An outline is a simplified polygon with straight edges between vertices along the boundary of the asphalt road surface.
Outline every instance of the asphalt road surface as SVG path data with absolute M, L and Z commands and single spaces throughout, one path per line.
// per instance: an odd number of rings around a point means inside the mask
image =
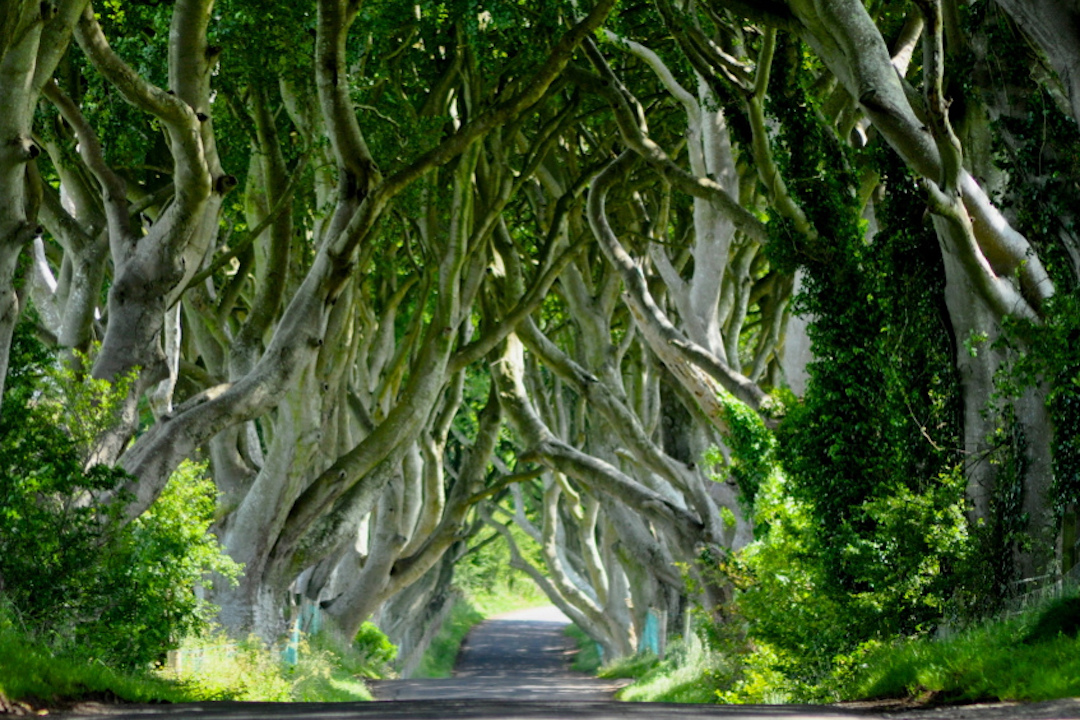
M 835 720 L 845 718 L 873 718 L 895 720 L 1080 720 L 1080 698 L 1025 705 L 1001 703 L 925 709 L 889 709 L 880 707 L 679 705 L 652 703 L 618 703 L 611 700 L 616 684 L 568 670 L 573 642 L 562 634 L 567 619 L 552 608 L 503 615 L 475 627 L 463 646 L 453 678 L 442 680 L 400 680 L 371 683 L 376 703 L 209 703 L 143 706 L 82 705 L 75 714 L 65 714 L 67 719 L 153 720 L 158 717 L 173 720 L 455 720 L 747 720 Z
M 574 641 L 562 632 L 569 620 L 555 608 L 547 607 L 509 613 L 488 620 L 474 627 L 463 644 L 452 678 L 436 679 L 376 681 L 368 684 L 376 699 L 391 701 L 436 699 L 453 700 L 609 701 L 620 684 L 571 671 L 569 665 L 575 648 Z

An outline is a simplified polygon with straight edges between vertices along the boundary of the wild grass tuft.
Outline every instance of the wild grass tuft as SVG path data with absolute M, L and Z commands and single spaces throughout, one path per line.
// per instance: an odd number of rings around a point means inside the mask
M 1056 632 L 1050 627 L 1062 614 L 1060 601 L 1045 608 L 1010 619 L 987 622 L 942 639 L 918 638 L 890 644 L 870 644 L 850 658 L 847 671 L 838 671 L 835 693 L 844 698 L 924 697 L 943 700 L 998 700 L 1039 701 L 1080 695 L 1080 640 L 1064 631 Z
M 708 649 L 695 634 L 671 643 L 664 659 L 656 661 L 642 673 L 635 683 L 620 690 L 616 697 L 620 700 L 643 702 L 715 703 L 718 691 L 729 686 L 733 675 L 724 657 Z M 602 670 L 601 676 L 615 677 Z
M 574 623 L 566 626 L 564 633 L 576 641 L 577 649 L 571 666 L 574 671 L 590 674 L 596 674 L 602 665 L 601 653 L 599 645 Z

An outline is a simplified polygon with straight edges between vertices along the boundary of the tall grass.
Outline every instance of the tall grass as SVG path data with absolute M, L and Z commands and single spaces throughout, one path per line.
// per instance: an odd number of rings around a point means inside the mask
M 729 686 L 733 678 L 730 663 L 722 654 L 712 651 L 694 634 L 671 642 L 664 659 L 659 661 L 648 656 L 624 659 L 601 668 L 598 674 L 602 677 L 614 677 L 640 675 L 635 682 L 619 691 L 615 697 L 620 700 L 642 702 L 715 703 L 717 699 L 717 692 Z
M 782 670 L 797 664 L 799 659 L 780 656 L 767 644 L 757 644 L 751 653 L 711 650 L 695 636 L 673 643 L 667 657 L 662 662 L 640 657 L 629 658 L 598 668 L 601 677 L 638 677 L 634 683 L 619 692 L 618 699 L 632 701 L 752 703 L 821 702 L 894 698 L 933 703 L 987 700 L 1040 701 L 1080 695 L 1080 598 L 1062 598 L 1016 615 L 988 620 L 946 635 L 867 642 L 852 654 L 835 658 L 832 673 L 813 686 L 790 678 Z
M 58 650 L 18 625 L 0 606 L 0 696 L 27 709 L 55 708 L 86 700 L 129 703 L 165 702 L 169 703 L 220 700 L 301 701 L 351 701 L 372 699 L 362 679 L 384 671 L 361 652 L 322 636 L 302 639 L 298 664 L 291 666 L 282 663 L 280 653 L 254 638 L 242 643 L 231 643 L 222 635 L 187 641 L 183 647 L 188 658 L 185 668 L 155 670 L 147 669 L 121 670 L 107 666 L 68 645 Z
M 1063 605 L 1077 601 L 1065 599 L 1016 617 L 986 622 L 944 638 L 916 638 L 887 644 L 879 643 L 868 645 L 839 668 L 834 679 L 834 694 L 841 698 L 922 697 L 934 700 L 996 700 L 1039 701 L 1080 695 L 1080 641 L 1073 635 L 1075 628 L 1047 628 L 1046 618 L 1059 615 Z M 1080 618 L 1072 614 L 1074 624 Z
M 357 649 L 327 634 L 319 634 L 301 638 L 296 665 L 283 663 L 279 650 L 266 647 L 261 640 L 254 636 L 243 642 L 233 644 L 223 635 L 185 641 L 181 649 L 185 660 L 178 669 L 162 669 L 158 674 L 188 688 L 201 699 L 255 701 L 316 701 L 327 702 L 372 700 L 362 679 L 368 677 L 376 677 L 386 672 L 386 668 L 376 667 Z

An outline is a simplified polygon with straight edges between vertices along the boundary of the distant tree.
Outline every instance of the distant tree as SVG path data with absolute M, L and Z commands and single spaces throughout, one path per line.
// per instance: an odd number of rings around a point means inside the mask
M 0 107 L 15 108 L 0 120 L 0 377 L 19 313 L 33 304 L 39 334 L 60 350 L 70 374 L 128 387 L 83 464 L 123 467 L 129 479 L 93 495 L 124 527 L 149 512 L 183 461 L 206 460 L 221 497 L 216 529 L 244 576 L 212 588 L 228 628 L 275 636 L 299 601 L 321 604 L 346 635 L 408 586 L 444 592 L 446 560 L 493 531 L 514 542 L 515 561 L 612 654 L 632 653 L 651 609 L 677 631 L 692 597 L 719 621 L 746 590 L 739 559 L 755 555 L 777 562 L 798 563 L 828 605 L 859 616 L 849 637 L 931 627 L 948 601 L 988 609 L 1026 581 L 1076 564 L 1075 291 L 1080 266 L 1075 217 L 1076 75 L 1068 3 L 840 2 L 576 3 L 270 2 L 183 0 L 173 5 L 10 2 L 0 13 Z M 804 531 L 782 528 L 777 496 L 799 505 Z M 1001 65 L 994 55 L 1004 46 L 1030 62 Z M 800 398 L 785 389 L 794 377 L 810 378 Z M 77 428 L 77 414 L 65 409 L 56 430 Z M 814 360 L 791 359 L 808 335 Z

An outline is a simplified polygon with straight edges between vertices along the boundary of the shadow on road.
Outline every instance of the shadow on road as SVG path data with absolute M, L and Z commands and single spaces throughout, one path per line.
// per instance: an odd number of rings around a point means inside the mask
M 152 716 L 166 716 L 171 720 L 259 720 L 264 719 L 321 720 L 621 720 L 625 718 L 693 720 L 835 720 L 839 718 L 868 717 L 865 713 L 856 713 L 811 706 L 720 706 L 657 704 L 626 704 L 607 701 L 478 699 L 384 701 L 365 703 L 204 703 L 173 707 L 163 706 L 133 708 L 121 714 L 109 713 L 111 720 L 147 720 Z
M 1080 700 L 1072 699 L 1025 705 L 1000 704 L 926 709 L 884 713 L 881 708 L 843 708 L 823 706 L 759 706 L 683 705 L 655 703 L 619 703 L 611 700 L 616 684 L 569 670 L 574 643 L 562 633 L 567 620 L 542 613 L 489 620 L 474 628 L 463 647 L 453 678 L 436 680 L 400 680 L 371 682 L 377 701 L 368 703 L 243 703 L 233 702 L 143 706 L 83 706 L 67 719 L 149 720 L 154 717 L 182 720 L 468 720 L 739 720 L 836 720 L 840 718 L 875 718 L 893 720 L 1041 720 L 1080 719 Z
M 452 678 L 378 681 L 369 684 L 377 700 L 484 699 L 572 701 L 610 700 L 619 683 L 575 672 L 569 669 L 574 650 L 574 642 L 564 634 L 567 619 L 545 613 L 534 615 L 523 613 L 515 617 L 540 617 L 545 619 L 490 619 L 474 627 L 463 644 Z

